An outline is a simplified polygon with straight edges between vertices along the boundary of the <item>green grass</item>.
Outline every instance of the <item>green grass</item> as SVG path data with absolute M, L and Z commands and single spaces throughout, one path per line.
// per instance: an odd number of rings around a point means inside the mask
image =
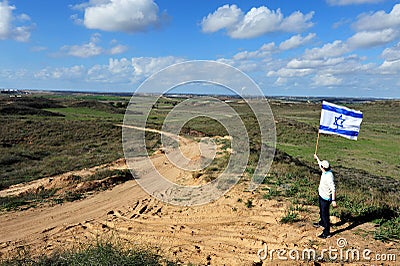
M 390 241 L 394 239 L 399 240 L 400 238 L 400 229 L 399 231 L 400 225 L 400 216 L 398 213 L 395 218 L 391 219 L 380 219 L 379 228 L 374 234 L 374 238 L 377 239 L 385 241 Z
M 48 189 L 40 188 L 33 192 L 24 193 L 18 196 L 0 197 L 0 211 L 3 210 L 7 210 L 5 211 L 20 209 L 23 205 L 26 209 L 37 204 L 43 202 L 49 198 L 51 198 L 57 191 L 57 189 Z
M 294 223 L 299 221 L 300 220 L 298 216 L 298 212 L 290 208 L 287 210 L 286 210 L 285 214 L 280 220 L 281 223 Z
M 0 141 L 3 145 L 0 146 L 0 163 L 2 166 L 2 171 L 0 174 L 0 187 L 6 187 L 11 185 L 36 179 L 94 166 L 113 161 L 123 156 L 121 141 L 121 128 L 110 122 L 99 121 L 95 120 L 83 121 L 73 121 L 60 118 L 43 119 L 35 117 L 22 117 L 17 120 L 9 117 L 4 117 L 0 116 L 0 131 L 4 132 L 0 137 Z
M 252 208 L 253 207 L 253 203 L 252 199 L 248 199 L 246 203 L 245 204 L 247 208 Z
M 124 108 L 117 108 L 109 104 L 95 101 L 81 101 L 67 96 L 58 98 L 51 98 L 32 96 L 28 96 L 11 101 L 7 98 L 0 97 L 0 150 L 0 164 L 2 168 L 0 175 L 0 188 L 4 188 L 17 183 L 26 182 L 40 178 L 60 174 L 66 172 L 85 168 L 113 161 L 123 156 L 121 141 L 121 128 L 115 125 L 122 123 Z M 17 110 L 24 108 L 24 115 L 19 115 L 9 111 L 13 108 Z M 64 117 L 47 115 L 55 113 L 62 114 Z M 3 113 L 4 108 L 8 108 L 7 112 Z
M 44 109 L 44 110 L 64 115 L 66 120 L 84 120 L 97 119 L 99 118 L 109 120 L 122 121 L 124 114 L 119 114 L 111 113 L 106 111 L 93 109 L 94 108 L 82 107 L 67 107 L 63 108 L 52 108 Z
M 43 255 L 39 257 L 32 257 L 29 250 L 23 249 L 12 258 L 0 262 L 0 265 L 39 266 L 50 265 L 67 266 L 71 265 L 92 266 L 115 265 L 141 265 L 151 266 L 168 265 L 166 266 L 179 265 L 176 263 L 165 259 L 150 250 L 142 249 L 124 249 L 117 245 L 106 242 L 97 242 L 96 244 L 77 250 L 69 250 L 62 252 L 55 252 L 50 255 Z

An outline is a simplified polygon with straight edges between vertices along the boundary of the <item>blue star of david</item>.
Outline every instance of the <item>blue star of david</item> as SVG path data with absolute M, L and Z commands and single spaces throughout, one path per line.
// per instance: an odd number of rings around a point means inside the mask
M 341 115 L 337 117 L 335 117 L 335 122 L 332 124 L 336 126 L 336 129 L 339 129 L 339 127 L 343 128 L 343 124 L 345 120 L 345 119 L 342 118 L 342 115 Z

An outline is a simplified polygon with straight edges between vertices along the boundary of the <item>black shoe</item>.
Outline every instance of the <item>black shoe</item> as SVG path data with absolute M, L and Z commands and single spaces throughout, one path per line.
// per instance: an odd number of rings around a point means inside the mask
M 318 236 L 319 238 L 324 239 L 330 238 L 332 235 L 330 234 L 322 234 Z
M 314 222 L 316 223 L 313 223 L 313 226 L 316 228 L 324 227 L 318 222 Z

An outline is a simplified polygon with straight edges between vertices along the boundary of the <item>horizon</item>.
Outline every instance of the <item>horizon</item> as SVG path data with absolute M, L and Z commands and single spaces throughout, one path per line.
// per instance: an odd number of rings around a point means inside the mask
M 96 91 L 74 90 L 63 90 L 41 89 L 30 89 L 8 88 L 0 88 L 0 94 L 13 94 L 10 92 L 17 92 L 16 94 L 27 92 L 30 94 L 38 93 L 71 94 L 75 94 L 104 95 L 112 95 L 124 97 L 132 96 L 141 96 L 150 95 L 148 96 L 161 95 L 158 93 L 142 93 L 118 91 L 111 92 L 103 91 Z M 338 100 L 343 99 L 355 101 L 382 100 L 400 100 L 400 97 L 380 97 L 366 96 L 356 97 L 346 96 L 342 96 L 306 95 L 261 95 L 266 98 L 277 99 L 282 98 L 282 100 L 292 99 L 298 100 L 303 99 L 318 100 L 327 99 L 331 99 Z M 198 96 L 198 97 L 207 96 L 221 97 L 236 98 L 242 98 L 242 96 L 235 94 L 220 94 L 204 93 L 178 92 L 176 93 L 166 93 L 161 96 L 173 97 Z M 260 95 L 242 95 L 246 98 L 255 98 L 260 97 Z

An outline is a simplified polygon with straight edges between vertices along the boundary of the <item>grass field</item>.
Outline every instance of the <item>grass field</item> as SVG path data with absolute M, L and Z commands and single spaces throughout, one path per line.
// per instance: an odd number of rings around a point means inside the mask
M 123 156 L 121 144 L 121 128 L 114 124 L 121 123 L 125 109 L 116 107 L 110 104 L 93 101 L 85 101 L 59 98 L 55 99 L 40 97 L 17 98 L 12 101 L 4 96 L 0 101 L 0 144 L 0 164 L 2 168 L 0 175 L 0 187 L 4 188 L 10 185 L 33 180 L 74 170 L 90 167 L 115 160 Z
M 0 164 L 2 168 L 0 175 L 0 187 L 5 188 L 11 185 L 110 162 L 123 157 L 121 138 L 121 127 L 117 125 L 122 123 L 128 100 L 126 97 L 90 95 L 57 95 L 45 94 L 12 99 L 5 97 L 0 97 Z M 399 239 L 400 209 L 398 188 L 400 183 L 400 101 L 376 101 L 348 105 L 349 107 L 363 111 L 364 117 L 358 142 L 331 135 L 321 135 L 318 153 L 319 157 L 330 161 L 338 183 L 338 192 L 339 208 L 335 210 L 335 214 L 344 220 L 356 223 L 372 221 L 380 225 L 374 233 L 379 240 Z M 277 198 L 290 200 L 293 206 L 283 218 L 284 222 L 296 222 L 296 212 L 302 211 L 304 205 L 317 205 L 317 200 L 315 192 L 319 182 L 319 170 L 313 158 L 319 123 L 321 103 L 289 102 L 271 100 L 270 105 L 275 118 L 278 150 L 272 168 L 264 182 L 269 188 L 262 192 L 264 198 Z M 248 178 L 254 171 L 261 145 L 260 135 L 255 118 L 248 106 L 234 101 L 229 104 L 238 112 L 243 119 L 249 135 L 251 152 L 246 174 Z M 226 131 L 218 122 L 201 116 L 185 124 L 182 133 L 197 136 L 227 135 Z M 147 125 L 153 128 L 160 129 L 167 114 L 181 99 L 161 98 L 150 114 Z M 155 149 L 160 145 L 159 134 L 146 133 L 147 144 L 150 151 Z M 224 167 L 226 160 L 212 164 L 209 169 L 210 176 L 215 175 L 215 167 Z

